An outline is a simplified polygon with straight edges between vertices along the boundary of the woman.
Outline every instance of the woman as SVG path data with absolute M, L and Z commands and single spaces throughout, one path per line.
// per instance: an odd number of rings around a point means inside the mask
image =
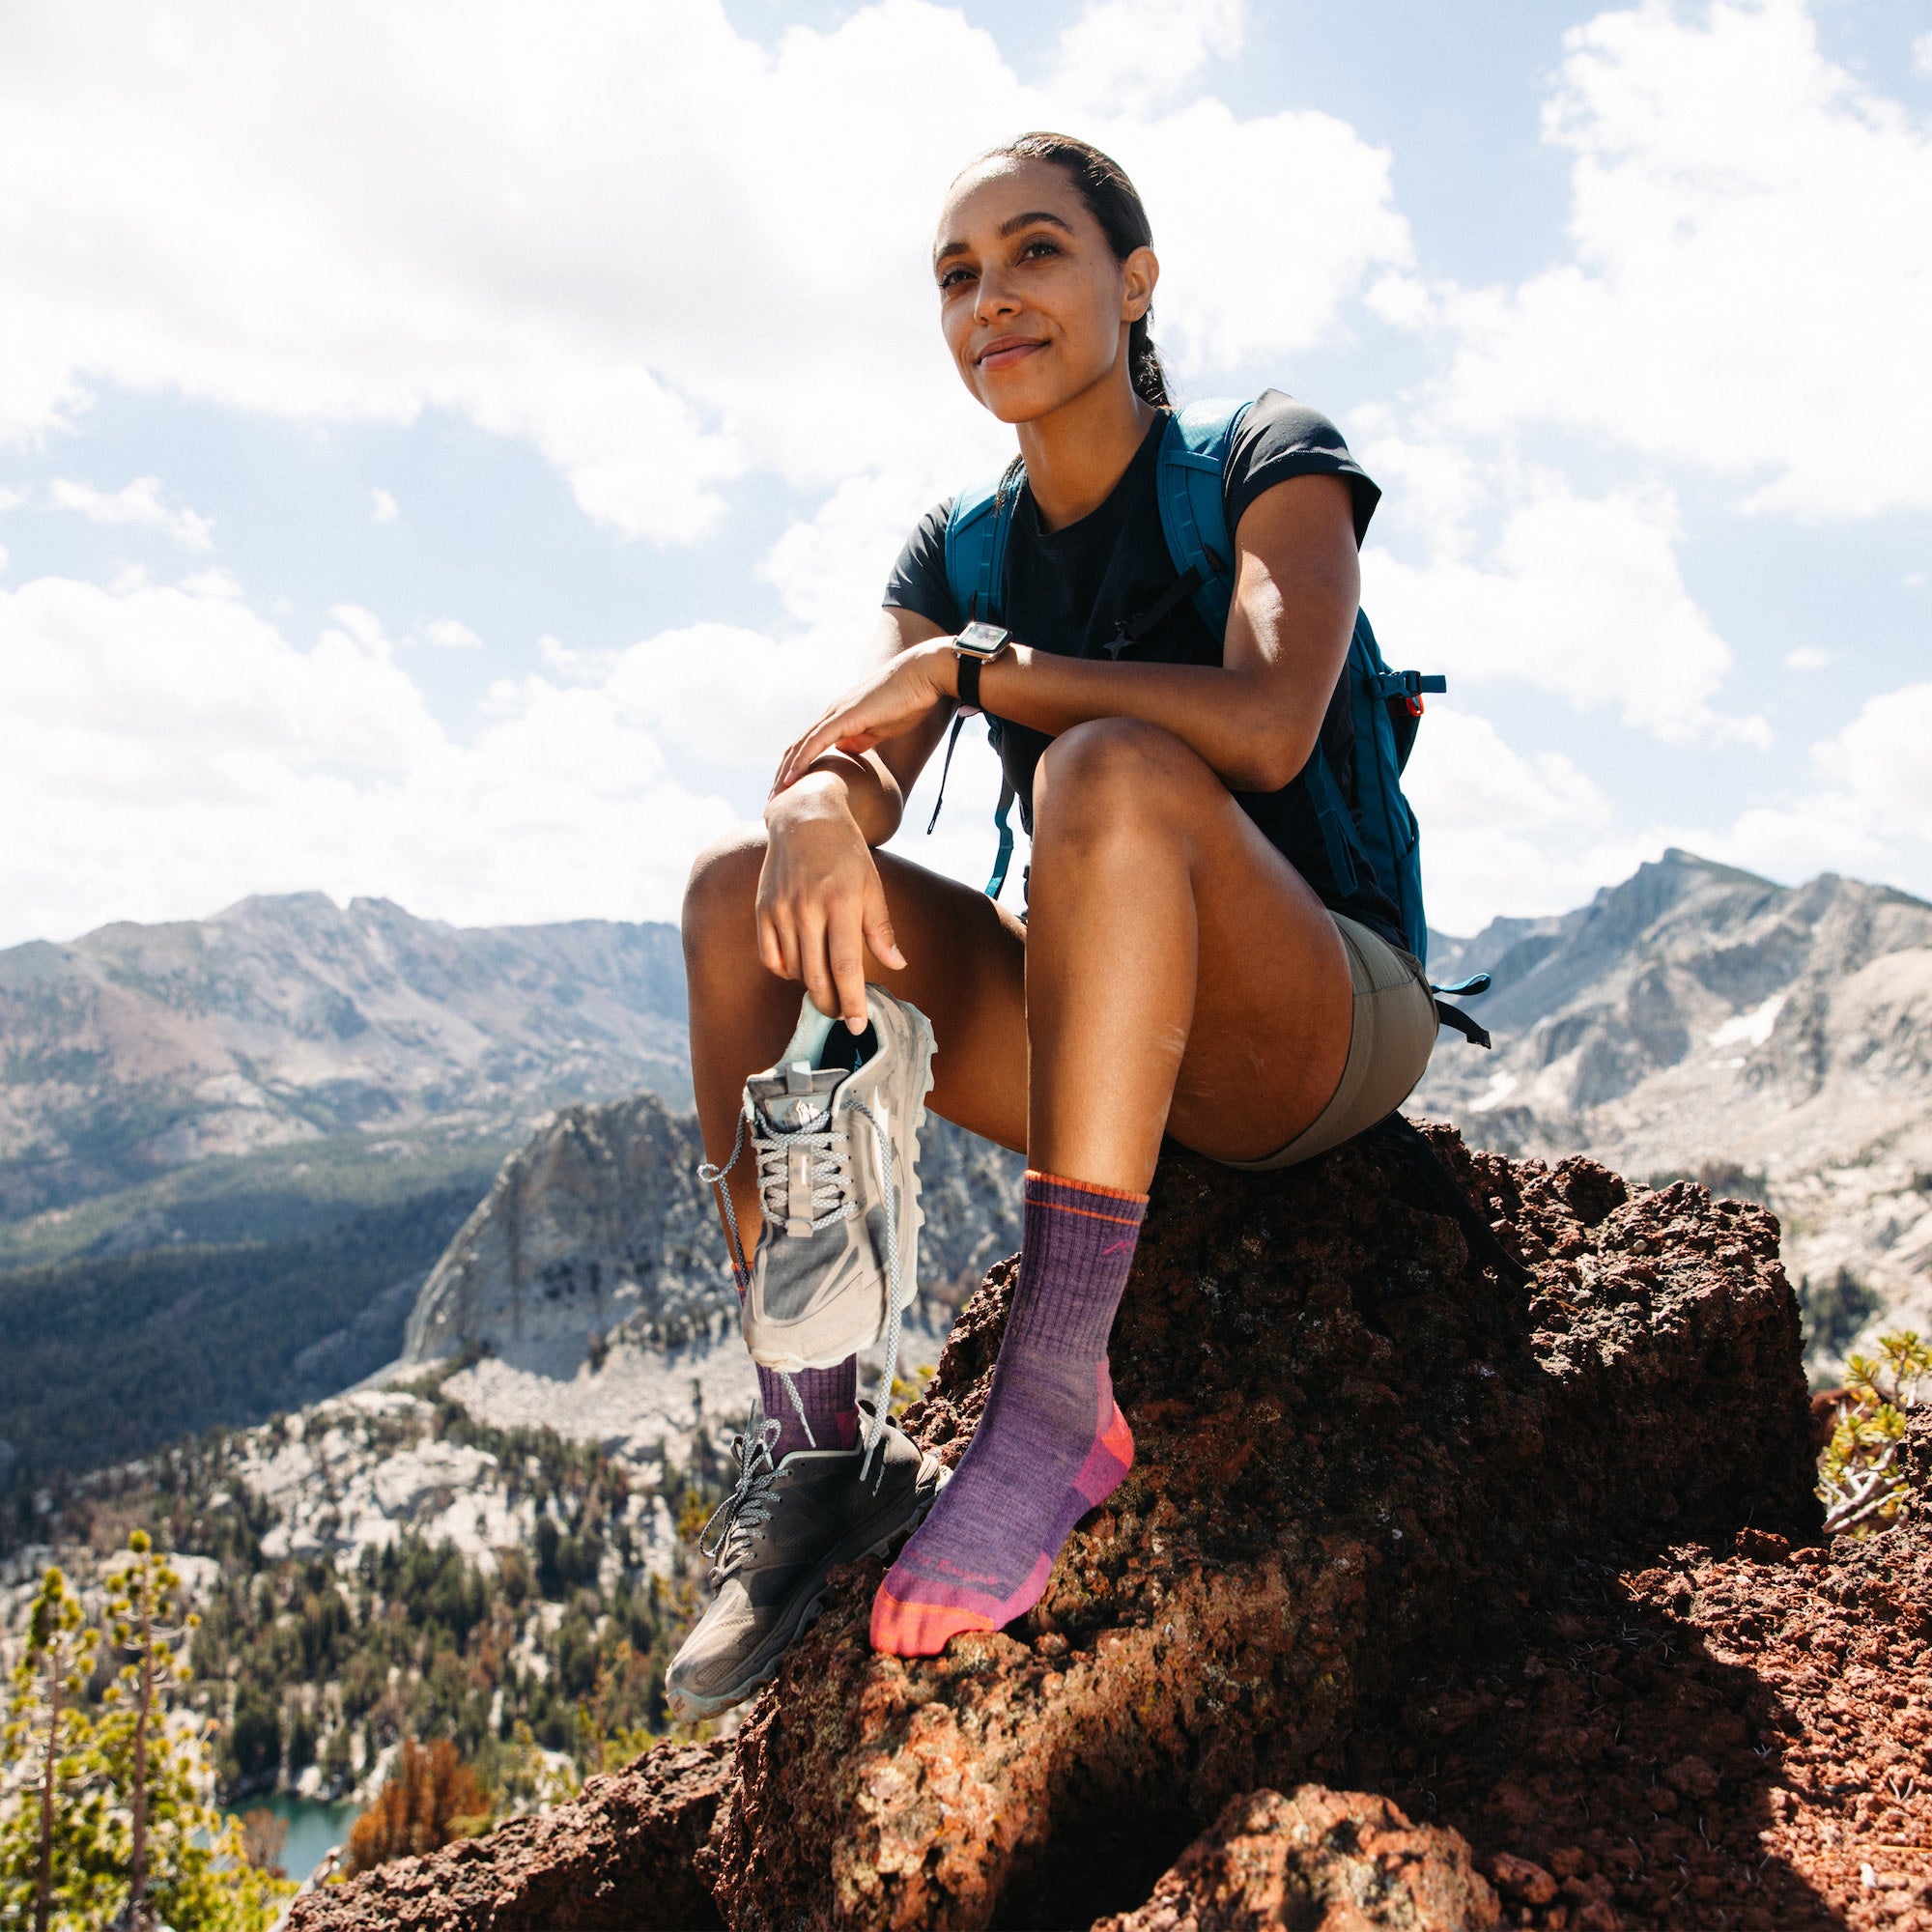
M 689 1716 L 724 1707 L 763 1678 L 822 1594 L 824 1568 L 919 1522 L 874 1599 L 873 1643 L 900 1655 L 936 1653 L 956 1631 L 997 1628 L 1032 1606 L 1072 1525 L 1126 1473 L 1133 1442 L 1112 1395 L 1106 1349 L 1163 1134 L 1228 1165 L 1272 1167 L 1310 1157 L 1391 1112 L 1421 1076 L 1436 1028 L 1433 1003 L 1387 897 L 1365 876 L 1345 895 L 1330 871 L 1301 775 L 1320 738 L 1332 767 L 1349 769 L 1349 705 L 1337 696 L 1358 601 L 1358 544 L 1379 494 L 1324 418 L 1270 390 L 1243 417 L 1223 475 L 1236 583 L 1224 637 L 1212 637 L 1176 583 L 1154 489 L 1168 397 L 1148 330 L 1158 268 L 1140 199 L 1115 163 L 1082 142 L 1030 134 L 970 165 L 946 197 L 933 260 L 943 330 L 960 378 L 987 410 L 1017 428 L 1021 460 L 1000 613 L 1013 639 L 981 663 L 953 641 L 969 618 L 947 584 L 944 504 L 922 520 L 891 577 L 875 671 L 829 708 L 784 755 L 759 835 L 714 847 L 696 863 L 685 907 L 694 1073 L 704 1140 L 757 1286 L 746 1314 L 770 1420 L 741 1448 L 716 1601 L 672 1667 L 672 1702 Z M 891 1155 L 926 1077 L 924 1015 L 937 1041 L 929 1105 L 950 1120 L 1029 1156 L 1022 1262 L 990 1402 L 952 1480 L 875 1413 L 862 1453 L 854 1361 L 828 1361 L 827 1332 L 794 1348 L 778 1304 L 799 1311 L 866 1246 L 854 1225 L 914 1218 Z M 880 850 L 959 703 L 962 690 L 993 718 L 1033 840 L 1025 922 L 980 894 Z M 836 1146 L 823 1109 L 840 1081 L 870 1078 L 877 1108 L 854 1102 Z M 853 1173 L 882 1177 L 855 1209 Z M 737 1159 L 748 1123 L 759 1157 Z

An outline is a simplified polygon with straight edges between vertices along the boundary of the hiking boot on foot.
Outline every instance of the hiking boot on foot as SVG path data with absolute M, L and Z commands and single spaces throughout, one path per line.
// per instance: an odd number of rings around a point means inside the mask
M 671 1713 L 685 1722 L 716 1715 L 745 1698 L 775 1673 L 783 1651 L 815 1619 L 832 1567 L 885 1550 L 895 1539 L 920 1522 L 951 1472 L 889 1422 L 879 1432 L 869 1474 L 861 1475 L 867 1450 L 795 1450 L 774 1466 L 770 1452 L 780 1425 L 754 1411 L 747 1431 L 731 1441 L 738 1467 L 735 1487 L 704 1528 L 699 1549 L 715 1559 L 711 1577 L 718 1593 L 685 1640 L 667 1673 L 666 1690 Z
M 724 1179 L 739 1156 L 748 1129 L 756 1160 L 765 1231 L 753 1261 L 743 1311 L 745 1340 L 755 1362 L 779 1371 L 832 1367 L 885 1337 L 888 1355 L 879 1414 L 889 1406 L 900 1317 L 915 1299 L 920 1209 L 917 1151 L 935 1043 L 930 1025 L 918 1009 L 868 984 L 867 1031 L 857 1036 L 805 1000 L 797 1032 L 775 1066 L 750 1080 L 731 1156 L 723 1167 L 701 1166 L 700 1178 L 719 1186 L 740 1266 L 744 1256 Z

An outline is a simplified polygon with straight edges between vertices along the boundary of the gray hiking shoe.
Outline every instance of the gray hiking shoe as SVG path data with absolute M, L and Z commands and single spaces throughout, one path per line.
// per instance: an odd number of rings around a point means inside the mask
M 749 1081 L 731 1156 L 723 1167 L 700 1166 L 700 1178 L 717 1185 L 736 1163 L 748 1129 L 757 1166 L 765 1233 L 753 1260 L 743 1310 L 744 1336 L 754 1362 L 780 1372 L 831 1366 L 885 1338 L 886 1359 L 873 1430 L 890 1404 L 901 1319 L 915 1298 L 921 1207 L 916 1154 L 935 1045 L 930 1025 L 918 1009 L 868 984 L 868 1028 L 861 1037 L 823 1015 L 807 997 L 795 1037 L 774 1066 Z M 719 1185 L 739 1264 L 744 1256 L 727 1189 Z
M 861 1478 L 864 1450 L 794 1451 L 774 1468 L 769 1452 L 780 1425 L 753 1411 L 748 1431 L 732 1439 L 738 1465 L 737 1484 L 705 1527 L 699 1548 L 714 1559 L 715 1597 L 677 1653 L 665 1681 L 672 1715 L 685 1722 L 715 1715 L 743 1700 L 775 1673 L 783 1651 L 816 1618 L 831 1567 L 885 1550 L 895 1537 L 919 1523 L 951 1472 L 890 1422 L 882 1429 L 871 1474 Z

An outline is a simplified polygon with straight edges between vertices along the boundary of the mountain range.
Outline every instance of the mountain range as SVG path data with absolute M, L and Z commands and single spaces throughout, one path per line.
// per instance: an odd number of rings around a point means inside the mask
M 191 1163 L 354 1133 L 372 1145 L 400 1134 L 515 1140 L 555 1106 L 646 1088 L 688 1105 L 682 952 L 673 926 L 605 922 L 468 929 L 415 918 L 385 899 L 356 898 L 343 909 L 322 893 L 247 898 L 207 920 L 104 926 L 66 945 L 36 941 L 0 952 L 0 1218 L 15 1219 L 136 1185 Z
M 392 1361 L 467 1357 L 449 1390 L 504 1427 L 570 1414 L 603 1440 L 680 1435 L 696 1382 L 716 1409 L 749 1390 L 718 1238 L 692 1167 L 681 951 L 672 927 L 594 923 L 464 931 L 364 898 L 343 908 L 312 894 L 247 900 L 207 921 L 106 927 L 68 946 L 34 944 L 0 953 L 0 1445 L 23 1472 L 137 1454 L 191 1428 L 256 1423 L 275 1408 L 317 1400 Z M 1474 1143 L 1518 1155 L 1591 1153 L 1639 1180 L 1688 1175 L 1773 1205 L 1810 1321 L 1814 1372 L 1829 1376 L 1877 1325 L 1932 1319 L 1932 907 L 1900 892 L 1828 875 L 1794 889 L 1674 850 L 1574 911 L 1431 941 L 1438 980 L 1486 970 L 1494 987 L 1469 1006 L 1495 1038 L 1489 1054 L 1445 1034 L 1409 1112 L 1455 1121 Z M 936 1122 L 925 1143 L 924 1304 L 909 1367 L 944 1333 L 946 1287 L 1017 1243 L 1017 1159 Z
M 1815 1353 L 1829 1369 L 1865 1327 L 1892 1320 L 1932 1326 L 1932 906 L 1898 891 L 1825 874 L 1794 889 L 1674 849 L 1582 907 L 1553 918 L 1498 920 L 1469 940 L 1432 936 L 1431 972 L 1438 981 L 1488 971 L 1494 988 L 1468 1007 L 1495 1037 L 1492 1054 L 1468 1048 L 1446 1032 L 1409 1110 L 1455 1121 L 1471 1141 L 1498 1151 L 1552 1157 L 1582 1151 L 1639 1179 L 1685 1174 L 1765 1200 L 1780 1215 L 1786 1267 L 1830 1326 Z

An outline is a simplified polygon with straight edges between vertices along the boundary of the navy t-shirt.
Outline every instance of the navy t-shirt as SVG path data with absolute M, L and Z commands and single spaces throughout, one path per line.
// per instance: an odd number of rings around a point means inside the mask
M 1089 515 L 1057 531 L 1042 531 L 1031 491 L 1023 486 L 1016 502 L 1006 559 L 1001 619 L 1020 642 L 1057 654 L 1152 663 L 1220 666 L 1224 639 L 1211 635 L 1187 599 L 1131 644 L 1122 642 L 1127 625 L 1152 609 L 1178 578 L 1160 522 L 1156 477 L 1163 418 L 1158 418 L 1109 497 Z M 1353 458 L 1336 427 L 1323 415 L 1276 390 L 1262 394 L 1240 421 L 1223 478 L 1229 532 L 1258 497 L 1277 483 L 1306 473 L 1340 475 L 1350 485 L 1358 546 L 1381 494 Z M 1275 793 L 1235 793 L 1264 834 L 1297 868 L 1326 904 L 1405 946 L 1396 906 L 1366 875 L 1345 895 L 1331 873 L 1313 805 L 1299 777 Z M 963 627 L 945 571 L 945 534 L 953 500 L 949 497 L 923 516 L 892 572 L 883 603 L 918 612 L 950 634 Z M 1031 833 L 1033 772 L 1050 737 L 1004 720 L 1000 728 L 1002 758 Z M 1321 733 L 1321 747 L 1346 795 L 1352 795 L 1353 732 L 1345 676 L 1332 693 Z

